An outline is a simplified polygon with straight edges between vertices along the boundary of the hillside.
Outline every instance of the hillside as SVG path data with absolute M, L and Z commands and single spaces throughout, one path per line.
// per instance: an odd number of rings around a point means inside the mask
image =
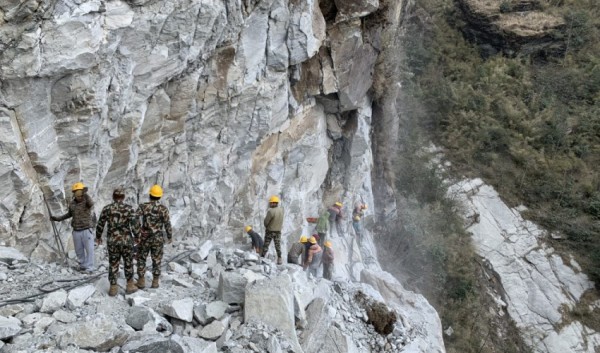
M 470 305 L 486 307 L 473 293 L 486 289 L 478 281 L 485 266 L 460 260 L 477 261 L 469 256 L 467 243 L 452 219 L 443 212 L 444 207 L 454 209 L 453 205 L 444 206 L 439 200 L 444 188 L 438 184 L 435 173 L 423 166 L 423 141 L 433 140 L 440 148 L 445 160 L 444 169 L 453 178 L 483 178 L 486 183 L 492 185 L 509 206 L 518 208 L 524 216 L 547 230 L 541 236 L 543 247 L 556 252 L 564 261 L 574 263 L 598 285 L 600 280 L 600 173 L 598 169 L 600 146 L 600 25 L 598 8 L 593 2 L 435 1 L 421 0 L 406 18 L 406 57 L 403 76 L 405 125 L 421 134 L 406 140 L 399 170 L 399 185 L 403 185 L 406 197 L 429 201 L 430 206 L 419 213 L 429 213 L 433 220 L 447 219 L 425 227 L 425 232 L 445 234 L 441 241 L 446 250 L 437 252 L 431 236 L 415 236 L 408 245 L 427 250 L 430 261 L 416 259 L 423 266 L 443 266 L 467 299 L 455 308 L 466 308 Z M 597 290 L 587 290 L 577 306 L 563 312 L 566 323 L 571 317 L 598 331 Z M 435 275 L 423 277 L 418 285 L 435 284 Z M 452 305 L 452 294 L 447 288 L 438 292 Z M 466 225 L 478 223 L 479 214 L 472 214 Z M 523 18 L 538 18 L 535 22 L 519 23 Z M 402 234 L 412 234 L 414 230 L 403 228 Z M 449 352 L 457 346 L 447 341 Z M 404 226 L 414 224 L 414 219 L 407 219 Z

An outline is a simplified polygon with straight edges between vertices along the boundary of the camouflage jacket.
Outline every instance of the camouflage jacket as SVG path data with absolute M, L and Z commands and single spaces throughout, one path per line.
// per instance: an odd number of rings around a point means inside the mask
M 138 237 L 135 232 L 137 228 L 134 208 L 129 205 L 122 202 L 115 202 L 104 207 L 101 213 L 96 229 L 96 238 L 101 239 L 106 224 L 107 228 L 107 242 L 129 242 L 131 238 L 132 233 L 134 238 Z
M 169 212 L 167 208 L 159 203 L 159 201 L 151 201 L 140 205 L 136 215 L 138 219 L 141 218 L 139 225 L 141 227 L 138 233 L 142 237 L 150 235 L 155 235 L 162 234 L 163 226 L 168 239 L 172 239 L 172 231 Z
M 93 206 L 94 204 L 90 196 L 86 192 L 83 196 L 84 198 L 81 202 L 77 202 L 74 197 L 69 205 L 67 213 L 61 216 L 54 217 L 53 219 L 56 221 L 61 221 L 72 217 L 71 225 L 74 230 L 82 230 L 94 227 L 95 219 L 95 215 L 93 211 Z
M 281 232 L 283 224 L 284 214 L 283 208 L 278 206 L 279 207 L 273 207 L 268 209 L 267 213 L 264 220 L 264 225 L 267 232 Z

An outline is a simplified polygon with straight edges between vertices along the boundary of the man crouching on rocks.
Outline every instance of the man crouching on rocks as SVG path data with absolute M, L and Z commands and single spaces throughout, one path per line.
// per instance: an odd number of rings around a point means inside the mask
M 125 193 L 123 189 L 118 188 L 113 191 L 113 203 L 104 207 L 101 213 L 96 229 L 96 242 L 98 245 L 102 243 L 102 235 L 106 223 L 107 227 L 107 245 L 109 261 L 109 275 L 110 288 L 108 292 L 109 296 L 114 296 L 118 293 L 117 278 L 120 259 L 123 258 L 125 276 L 127 280 L 126 293 L 129 294 L 136 292 L 137 288 L 133 279 L 133 243 L 132 234 L 136 229 L 136 221 L 135 212 L 131 206 L 124 203 Z

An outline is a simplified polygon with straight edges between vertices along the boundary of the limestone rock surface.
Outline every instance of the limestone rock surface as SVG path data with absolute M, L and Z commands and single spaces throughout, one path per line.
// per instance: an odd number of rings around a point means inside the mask
M 545 231 L 533 223 L 523 218 L 518 210 L 507 206 L 492 187 L 483 183 L 481 179 L 463 180 L 451 187 L 449 192 L 465 205 L 465 217 L 472 219 L 474 215 L 478 215 L 478 222 L 471 224 L 469 228 L 477 251 L 487 262 L 501 282 L 503 290 L 502 296 L 506 301 L 508 313 L 522 331 L 524 339 L 538 352 L 556 353 L 566 351 L 591 353 L 600 348 L 600 333 L 594 331 L 577 321 L 565 323 L 562 312 L 566 309 L 573 308 L 587 289 L 593 288 L 594 284 L 582 273 L 567 263 L 544 243 Z M 558 332 L 555 327 L 562 327 Z

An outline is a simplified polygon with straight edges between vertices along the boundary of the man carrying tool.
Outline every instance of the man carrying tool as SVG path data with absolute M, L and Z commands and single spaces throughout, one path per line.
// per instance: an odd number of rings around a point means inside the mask
M 164 194 L 162 188 L 158 185 L 153 185 L 149 192 L 150 202 L 145 203 L 140 205 L 136 215 L 137 219 L 141 218 L 139 236 L 139 240 L 137 262 L 137 270 L 138 276 L 137 287 L 141 289 L 145 288 L 145 278 L 146 260 L 149 253 L 151 254 L 153 279 L 151 288 L 158 288 L 161 271 L 161 265 L 163 254 L 164 241 L 163 228 L 166 234 L 168 244 L 172 243 L 172 231 L 168 208 L 158 202 Z
M 109 271 L 108 275 L 110 284 L 109 296 L 114 296 L 118 293 L 117 278 L 120 259 L 123 258 L 125 276 L 127 280 L 126 293 L 129 294 L 136 292 L 137 288 L 133 279 L 133 244 L 132 233 L 137 229 L 136 222 L 135 212 L 131 206 L 124 203 L 125 193 L 122 188 L 116 188 L 113 193 L 113 203 L 104 207 L 101 213 L 96 229 L 96 242 L 98 245 L 102 243 L 102 235 L 106 224 L 107 226 L 107 245 L 109 261 Z M 138 238 L 135 234 L 133 238 Z
M 78 259 L 79 266 L 78 270 L 91 274 L 94 270 L 94 243 L 92 230 L 94 226 L 94 218 L 93 209 L 94 203 L 91 198 L 87 193 L 88 189 L 82 182 L 77 182 L 72 186 L 73 198 L 69 204 L 67 213 L 61 216 L 51 216 L 52 221 L 62 221 L 72 217 L 71 225 L 73 229 L 72 236 L 76 254 Z
M 264 220 L 264 224 L 266 231 L 264 244 L 262 252 L 262 257 L 265 257 L 272 239 L 275 245 L 275 249 L 277 254 L 277 264 L 282 265 L 281 240 L 281 232 L 283 224 L 284 215 L 284 211 L 282 207 L 279 207 L 280 200 L 278 196 L 272 196 L 269 200 L 269 210 L 268 210 Z

